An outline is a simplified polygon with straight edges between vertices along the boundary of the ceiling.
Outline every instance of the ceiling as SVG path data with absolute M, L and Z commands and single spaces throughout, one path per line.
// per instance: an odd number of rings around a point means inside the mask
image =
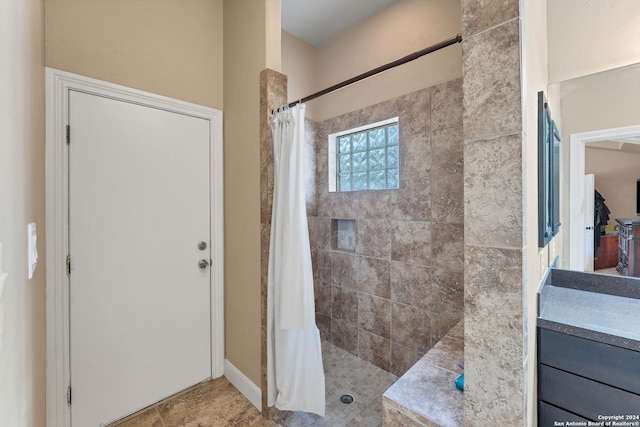
M 283 29 L 310 44 L 319 47 L 356 24 L 364 20 L 371 15 L 385 8 L 397 0 L 281 0 L 281 24 Z
M 635 153 L 640 154 L 640 136 L 632 137 L 613 140 L 599 141 L 587 143 L 587 147 L 592 148 L 599 149 L 616 151 L 624 153 Z

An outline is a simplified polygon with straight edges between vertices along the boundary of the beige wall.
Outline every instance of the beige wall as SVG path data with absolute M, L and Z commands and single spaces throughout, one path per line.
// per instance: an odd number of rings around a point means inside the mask
M 316 92 L 320 89 L 317 85 L 317 48 L 310 44 L 283 30 L 282 31 L 282 73 L 287 76 L 288 94 L 289 101 L 297 100 Z M 306 117 L 311 118 L 316 117 L 316 112 L 317 102 L 311 102 L 307 104 L 306 113 Z
M 282 67 L 282 56 L 281 51 L 282 47 L 281 36 L 282 38 L 281 21 L 281 0 L 267 0 L 264 5 L 265 9 L 264 13 L 265 29 L 264 42 L 265 56 L 265 68 L 280 72 Z
M 259 387 L 261 383 L 261 244 L 260 223 L 261 219 L 260 172 L 260 72 L 266 67 L 267 53 L 265 44 L 266 22 L 266 3 L 274 0 L 224 0 L 224 87 L 225 109 L 224 117 L 225 139 L 225 338 L 226 358 Z
M 640 3 L 636 0 L 611 0 L 603 1 L 581 0 L 563 0 L 561 1 L 548 1 L 549 39 L 549 82 L 558 82 L 638 62 L 640 61 L 640 46 L 637 42 L 640 38 Z
M 640 153 L 621 152 L 608 149 L 586 147 L 585 153 L 585 173 L 595 174 L 595 187 L 605 199 L 605 203 L 611 212 L 609 224 L 616 225 L 615 218 L 636 218 L 636 181 L 640 176 Z
M 524 275 L 523 279 L 524 287 L 524 320 L 523 324 L 525 377 L 525 402 L 527 425 L 536 425 L 537 400 L 535 371 L 536 357 L 535 345 L 537 312 L 536 295 L 541 279 L 555 256 L 557 243 L 562 236 L 557 236 L 544 248 L 538 248 L 538 198 L 537 149 L 538 143 L 537 120 L 537 100 L 539 91 L 547 91 L 547 58 L 548 54 L 546 29 L 547 25 L 547 12 L 546 1 L 522 3 L 521 13 L 523 18 L 521 31 L 522 39 L 523 80 L 522 85 L 523 107 L 523 132 L 524 150 L 523 154 L 524 186 L 523 196 L 524 202 Z
M 563 127 L 561 129 L 563 141 L 567 141 L 564 147 L 568 146 L 569 137 L 571 133 L 584 132 L 640 124 L 640 111 L 637 107 L 637 103 L 640 98 L 640 62 L 638 64 L 595 74 L 567 81 L 560 83 L 562 106 L 561 114 Z
M 210 107 L 221 109 L 223 104 L 222 26 L 222 0 L 99 0 L 87 1 L 65 0 L 46 0 L 46 65 L 55 68 Z
M 260 249 L 259 136 L 259 72 L 268 66 L 280 69 L 280 2 L 276 0 L 116 0 L 98 0 L 87 2 L 68 0 L 46 0 L 46 62 L 48 66 L 214 108 L 222 108 L 224 95 L 225 157 L 225 235 L 226 280 L 225 287 L 226 357 L 256 384 L 260 385 Z
M 45 275 L 44 154 L 44 7 L 42 0 L 17 1 L 0 0 L 0 50 L 2 57 L 0 65 L 0 127 L 3 133 L 0 143 L 0 241 L 3 245 L 2 269 L 7 275 L 4 291 L 0 291 L 0 421 L 3 426 L 45 427 Z M 26 226 L 32 222 L 37 223 L 39 258 L 35 276 L 30 281 L 27 277 Z
M 454 36 L 461 31 L 460 2 L 448 0 L 400 0 L 318 48 L 316 63 L 316 86 L 311 92 L 289 97 L 290 101 L 325 88 Z M 307 117 L 321 121 L 370 105 L 460 77 L 462 72 L 461 57 L 461 46 L 455 45 L 331 94 L 309 103 L 314 107 Z M 290 58 L 300 51 L 290 50 L 292 44 L 283 45 L 283 72 L 287 67 L 294 89 L 302 79 L 295 75 L 296 70 L 308 72 L 302 67 L 297 70 L 286 65 L 296 60 Z

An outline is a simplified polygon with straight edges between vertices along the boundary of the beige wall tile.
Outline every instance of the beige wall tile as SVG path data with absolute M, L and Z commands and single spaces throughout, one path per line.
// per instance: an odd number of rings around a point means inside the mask
M 431 149 L 432 155 L 431 174 L 435 176 L 440 175 L 462 174 L 464 162 L 463 159 L 463 144 L 462 125 L 436 130 L 431 132 Z
M 388 371 L 390 370 L 391 344 L 389 340 L 361 329 L 359 331 L 359 346 L 358 357 L 371 363 L 380 368 Z
M 462 366 L 464 362 L 464 340 L 462 339 L 455 338 L 448 334 L 438 342 L 424 357 L 423 361 L 425 361 L 459 375 L 464 372 Z
M 358 231 L 357 244 L 357 253 L 361 255 L 370 256 L 387 259 L 390 259 L 391 249 L 391 234 L 390 221 L 383 219 L 372 219 L 368 220 L 359 220 L 357 227 Z
M 431 317 L 430 313 L 415 307 L 403 305 L 404 304 L 392 303 L 392 317 L 391 340 L 404 346 L 414 350 L 423 355 L 431 346 Z
M 308 218 L 309 234 L 310 244 L 312 248 L 316 248 L 328 250 L 331 244 L 331 223 L 329 218 L 325 217 L 315 217 L 311 216 Z
M 387 405 L 384 407 L 383 424 L 381 424 L 385 427 L 422 427 L 425 425 L 412 419 L 403 413 L 401 409 Z
M 400 182 L 400 188 L 394 192 L 391 199 L 392 207 L 391 218 L 396 220 L 431 221 L 431 182 L 430 178 L 420 179 L 403 179 L 401 175 Z
M 366 294 L 360 293 L 358 297 L 358 325 L 360 329 L 377 335 L 386 339 L 390 339 L 391 319 L 391 304 L 390 300 L 380 298 Z
M 396 99 L 396 104 L 398 109 L 400 120 L 399 127 L 401 140 L 413 135 L 424 133 L 429 131 L 431 126 L 431 88 L 427 88 L 400 97 Z
M 464 222 L 464 198 L 463 177 L 460 173 L 455 175 L 435 176 L 431 178 L 431 188 L 432 192 L 431 199 L 432 204 L 431 215 L 434 222 L 459 224 Z
M 406 184 L 412 181 L 423 180 L 429 177 L 432 165 L 432 156 L 429 131 L 404 137 L 400 142 L 399 151 L 399 175 L 402 182 Z
M 444 224 L 437 222 L 431 226 L 432 246 L 433 266 L 439 268 L 451 271 L 462 272 L 464 268 L 464 228 L 463 224 Z
M 391 342 L 391 371 L 394 375 L 401 376 L 407 371 L 422 357 L 422 353 L 410 348 L 404 346 L 395 342 Z
M 523 310 L 522 287 L 522 250 L 480 247 L 466 245 L 465 250 L 465 342 L 486 353 L 509 360 L 521 360 L 523 349 Z
M 318 250 L 317 261 L 318 264 L 317 269 L 317 274 L 318 280 L 326 282 L 331 282 L 331 252 L 323 250 Z
M 427 222 L 409 221 L 393 221 L 391 224 L 391 260 L 424 265 L 430 265 L 432 260 L 431 231 L 431 224 Z
M 383 260 L 375 258 L 365 257 L 361 257 L 358 272 L 359 290 L 364 293 L 373 295 L 384 298 L 389 299 L 391 295 L 390 286 L 390 262 L 387 260 Z
M 338 319 L 346 321 L 355 325 L 358 320 L 358 296 L 356 291 L 350 289 L 342 288 L 338 286 L 332 286 L 331 290 L 332 306 L 332 316 L 334 319 Z
M 516 135 L 470 141 L 465 142 L 465 173 L 464 177 L 465 193 L 465 243 L 489 246 L 521 248 L 523 243 L 522 230 L 523 223 L 522 210 L 522 136 Z
M 429 310 L 432 304 L 431 273 L 431 269 L 425 266 L 395 262 L 392 262 L 390 275 L 391 293 L 391 299 L 395 302 L 399 302 L 403 304 L 419 307 L 424 310 Z
M 357 218 L 364 219 L 388 218 L 391 211 L 391 204 L 392 196 L 395 190 L 378 190 L 374 191 L 365 191 L 359 192 L 359 207 L 360 211 Z
M 331 316 L 324 314 L 316 313 L 316 325 L 320 333 L 320 338 L 324 340 L 331 341 Z
M 359 203 L 359 192 L 335 192 L 333 193 L 329 193 L 329 199 L 331 203 L 331 217 L 335 219 L 353 219 L 358 218 L 360 214 Z
M 432 298 L 431 311 L 440 315 L 459 320 L 463 317 L 464 309 L 464 274 L 461 272 L 457 272 L 436 268 L 431 275 L 432 281 L 431 285 L 432 291 Z
M 459 318 L 455 318 L 436 314 L 431 314 L 431 341 L 432 345 L 436 345 L 459 321 Z
M 484 427 L 488 425 L 523 426 L 526 420 L 524 408 L 524 378 L 525 374 L 521 363 L 493 357 L 465 343 L 465 420 L 464 425 L 471 427 Z
M 316 325 L 320 332 L 321 339 L 324 340 L 331 341 L 331 322 L 332 320 L 330 316 L 316 313 Z
M 464 36 L 469 36 L 477 33 L 519 16 L 519 1 L 515 0 L 464 0 L 462 3 L 462 30 Z
M 356 324 L 352 323 L 336 318 L 332 318 L 331 325 L 331 342 L 337 346 L 347 351 L 352 354 L 357 355 L 358 348 L 358 332 Z
M 432 88 L 431 107 L 431 126 L 432 130 L 437 130 L 460 126 L 462 122 L 463 104 L 462 79 L 460 78 L 437 85 Z
M 515 20 L 463 41 L 463 64 L 465 72 L 463 81 L 464 93 L 464 140 L 522 132 L 522 127 L 520 82 L 520 52 L 519 21 Z
M 331 283 L 339 286 L 357 289 L 358 285 L 357 278 L 357 271 L 359 260 L 357 256 L 349 254 L 337 252 L 331 252 Z
M 316 314 L 322 314 L 331 317 L 332 297 L 332 285 L 329 283 L 321 281 L 314 281 L 315 306 Z

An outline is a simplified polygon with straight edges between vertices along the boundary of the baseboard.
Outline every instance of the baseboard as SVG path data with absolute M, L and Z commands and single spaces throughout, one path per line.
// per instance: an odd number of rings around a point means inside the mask
M 257 386 L 228 360 L 225 358 L 224 365 L 224 375 L 230 383 L 234 385 L 260 412 L 262 408 L 262 400 L 261 389 Z

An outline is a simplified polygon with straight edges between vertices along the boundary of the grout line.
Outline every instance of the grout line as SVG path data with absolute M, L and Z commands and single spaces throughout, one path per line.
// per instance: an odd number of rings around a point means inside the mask
M 478 32 L 474 33 L 470 35 L 465 35 L 463 41 L 471 40 L 478 36 L 491 31 L 502 26 L 509 24 L 517 20 L 518 22 L 521 18 L 520 16 L 516 16 L 505 21 L 503 21 L 490 27 L 484 29 Z
M 463 138 L 463 145 L 471 144 L 478 141 L 490 141 L 506 137 L 522 135 L 524 133 L 521 131 L 514 131 L 512 132 L 480 136 L 476 136 L 471 138 Z

